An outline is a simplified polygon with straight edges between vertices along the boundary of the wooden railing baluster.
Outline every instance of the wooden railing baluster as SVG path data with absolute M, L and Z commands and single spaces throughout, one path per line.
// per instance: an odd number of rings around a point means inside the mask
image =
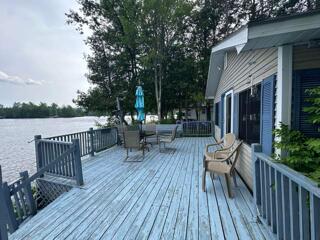
M 290 196 L 289 194 L 290 202 L 290 219 L 291 239 L 293 240 L 300 239 L 300 235 L 299 218 L 299 203 L 298 186 L 294 181 L 290 180 L 289 190 Z
M 310 203 L 308 199 L 308 193 L 303 187 L 299 186 L 299 193 L 298 191 L 299 197 L 299 207 L 300 211 L 299 218 L 299 227 L 301 239 L 310 239 L 310 219 L 309 215 L 310 211 Z
M 273 233 L 276 233 L 277 229 L 276 210 L 276 203 L 275 194 L 276 190 L 275 183 L 275 171 L 274 169 L 270 167 L 269 170 L 270 189 L 270 201 L 271 219 L 271 224 Z
M 280 163 L 275 162 L 269 157 L 261 152 L 261 146 L 257 144 L 252 144 L 252 154 L 254 181 L 253 187 L 255 203 L 258 210 L 260 210 L 260 216 L 262 221 L 266 226 L 270 226 L 270 230 L 276 234 L 278 239 L 282 240 L 289 239 L 320 239 L 320 190 L 315 182 L 310 180 L 301 174 Z
M 275 170 L 275 174 L 276 178 L 275 180 L 276 194 L 276 206 L 277 224 L 277 229 L 278 239 L 281 240 L 283 239 L 283 222 L 282 197 L 282 176 L 280 172 L 276 171 Z
M 311 218 L 310 216 L 311 224 L 311 240 L 316 240 L 320 239 L 320 201 L 319 197 L 315 196 L 314 194 L 310 193 L 310 210 Z

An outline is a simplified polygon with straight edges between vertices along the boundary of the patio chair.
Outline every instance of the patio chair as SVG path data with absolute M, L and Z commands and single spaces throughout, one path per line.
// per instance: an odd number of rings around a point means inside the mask
M 165 150 L 166 148 L 165 144 L 167 143 L 171 143 L 175 140 L 177 133 L 178 126 L 175 126 L 171 133 L 172 134 L 162 134 L 158 136 L 159 152 L 161 152 L 161 143 L 163 143 L 163 146 Z
M 203 164 L 202 187 L 202 189 L 205 193 L 206 189 L 206 172 L 208 172 L 220 174 L 224 174 L 225 176 L 228 192 L 229 197 L 233 199 L 233 193 L 231 187 L 231 177 L 233 177 L 235 181 L 236 173 L 235 166 L 238 159 L 239 151 L 240 146 L 242 145 L 242 141 L 241 141 L 229 152 L 221 152 L 217 151 L 211 156 L 204 155 Z M 235 187 L 236 185 L 236 181 L 235 183 L 234 181 Z
M 229 153 L 234 145 L 236 141 L 236 136 L 232 133 L 227 133 L 222 139 L 216 143 L 212 144 L 207 144 L 206 147 L 205 151 L 207 156 L 212 157 L 213 157 L 214 153 L 218 151 L 221 154 L 225 153 Z M 220 148 L 213 151 L 214 152 L 209 152 L 209 147 L 212 147 L 215 146 L 219 147 Z
M 142 138 L 142 140 L 141 141 L 140 135 L 140 131 L 126 131 L 128 130 L 124 131 L 124 148 L 125 148 L 127 152 L 127 156 L 126 159 L 128 159 L 129 155 L 129 150 L 134 149 L 142 150 L 143 158 L 144 158 L 145 153 L 144 153 L 146 146 Z
M 146 143 L 151 145 L 152 146 L 154 145 L 152 144 L 157 144 L 158 142 L 158 135 L 157 128 L 156 124 L 148 124 L 144 125 L 144 131 L 150 133 L 154 133 L 154 135 L 147 136 L 146 139 Z

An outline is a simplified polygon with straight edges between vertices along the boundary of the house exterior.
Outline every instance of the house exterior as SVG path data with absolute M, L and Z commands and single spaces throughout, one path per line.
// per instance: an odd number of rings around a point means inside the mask
M 307 116 L 303 109 L 306 104 L 306 95 L 305 90 L 312 87 L 320 86 L 320 11 L 277 18 L 258 22 L 251 22 L 222 41 L 212 48 L 208 77 L 207 81 L 206 98 L 211 99 L 214 103 L 215 139 L 219 140 L 227 133 L 231 132 L 236 134 L 237 138 L 244 141 L 241 150 L 237 168 L 238 172 L 252 190 L 253 183 L 252 172 L 251 143 L 261 143 L 263 153 L 270 155 L 274 153 L 273 144 L 273 130 L 282 122 L 289 125 L 293 128 L 297 129 L 309 136 L 315 136 L 319 134 L 313 126 L 307 122 Z

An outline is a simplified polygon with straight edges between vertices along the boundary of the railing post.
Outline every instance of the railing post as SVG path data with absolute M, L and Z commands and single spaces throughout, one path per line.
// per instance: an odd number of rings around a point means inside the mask
M 75 160 L 74 158 L 75 168 L 75 174 L 77 185 L 81 186 L 82 185 L 84 184 L 83 177 L 82 166 L 80 152 L 80 143 L 79 139 L 73 139 L 72 142 L 74 146 L 74 154 Z
M 95 152 L 94 145 L 94 140 L 93 136 L 94 138 L 94 133 L 93 128 L 91 128 L 89 129 L 90 143 L 90 155 L 93 156 L 94 156 L 94 150 Z
M 35 135 L 34 138 L 35 144 L 35 148 L 36 164 L 37 170 L 38 172 L 41 168 L 42 166 L 41 155 L 42 157 L 41 149 L 39 143 L 41 139 L 41 135 Z
M 25 182 L 25 194 L 27 203 L 29 207 L 30 215 L 35 215 L 37 211 L 37 210 L 34 198 L 33 197 L 31 185 L 31 182 L 29 180 L 29 176 L 28 171 L 25 171 L 20 173 L 20 177 L 22 178 L 23 182 Z
M 252 166 L 253 174 L 253 191 L 254 201 L 255 207 L 254 205 L 255 212 L 255 216 L 258 217 L 259 215 L 259 213 L 258 206 L 261 205 L 260 199 L 261 199 L 260 179 L 260 173 L 259 168 L 260 170 L 258 159 L 256 155 L 256 153 L 263 151 L 262 150 L 262 146 L 259 144 L 252 144 L 251 147 Z
M 5 216 L 6 216 L 5 211 L 6 205 L 5 205 L 3 193 L 2 188 L 2 183 L 3 185 L 2 179 L 2 175 L 1 164 L 0 167 L 0 240 L 7 240 L 8 238 L 7 225 L 6 227 L 7 222 Z
M 13 205 L 11 200 L 10 191 L 7 182 L 2 182 L 0 188 L 0 205 L 4 212 L 4 217 L 5 221 L 8 225 L 9 229 L 9 232 L 12 233 L 17 230 L 19 225 L 18 224 L 14 211 Z

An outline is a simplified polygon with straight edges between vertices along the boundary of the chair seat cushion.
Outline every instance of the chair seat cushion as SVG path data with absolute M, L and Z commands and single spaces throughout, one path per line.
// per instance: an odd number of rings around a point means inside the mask
M 231 168 L 232 167 L 225 162 L 215 162 L 211 161 L 213 162 L 207 162 L 206 165 L 207 165 L 206 170 L 215 172 L 220 173 L 229 173 Z

